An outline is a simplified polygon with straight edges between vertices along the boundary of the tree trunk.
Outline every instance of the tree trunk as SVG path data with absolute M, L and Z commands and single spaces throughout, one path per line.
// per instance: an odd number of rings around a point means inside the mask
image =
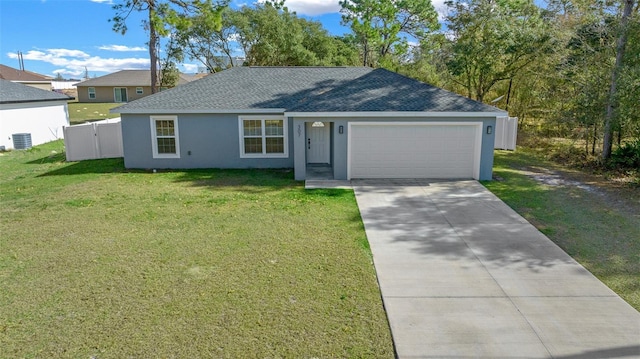
M 612 124 L 614 113 L 614 105 L 617 89 L 617 78 L 621 68 L 627 39 L 627 28 L 629 17 L 630 17 L 635 0 L 625 0 L 625 4 L 621 20 L 620 28 L 620 32 L 618 36 L 616 47 L 616 59 L 614 67 L 612 71 L 610 87 L 606 110 L 605 119 L 602 157 L 605 161 L 610 158 L 612 150 Z
M 150 60 L 151 82 L 151 93 L 154 94 L 157 92 L 157 61 L 157 48 L 158 36 L 156 32 L 155 25 L 153 20 L 153 16 L 155 11 L 155 0 L 148 0 L 148 4 L 149 8 L 148 10 L 149 20 L 149 50 Z
M 595 149 L 598 136 L 597 129 L 597 123 L 594 123 L 593 136 L 593 140 L 592 144 L 591 153 L 593 155 L 595 155 Z
M 508 93 L 507 94 L 506 104 L 505 111 L 507 111 L 508 112 L 510 100 L 512 88 L 513 77 L 511 77 L 509 81 Z

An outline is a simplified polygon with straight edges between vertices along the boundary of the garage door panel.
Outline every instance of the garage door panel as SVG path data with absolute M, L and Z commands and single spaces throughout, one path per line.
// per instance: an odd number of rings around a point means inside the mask
M 456 125 L 444 124 L 412 124 L 408 125 L 388 124 L 352 124 L 350 131 L 350 178 L 473 178 L 476 158 L 476 132 L 479 127 L 475 124 Z

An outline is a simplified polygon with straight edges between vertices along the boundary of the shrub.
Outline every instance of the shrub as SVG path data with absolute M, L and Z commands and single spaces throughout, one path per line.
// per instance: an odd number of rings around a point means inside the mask
M 617 148 L 612 154 L 611 159 L 611 163 L 614 165 L 625 168 L 640 169 L 640 139 L 636 139 L 635 141 L 625 143 L 625 144 Z

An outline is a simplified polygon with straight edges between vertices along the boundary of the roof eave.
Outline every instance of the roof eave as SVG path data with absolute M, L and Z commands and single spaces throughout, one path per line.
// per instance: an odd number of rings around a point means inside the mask
M 125 109 L 127 108 L 121 109 L 117 107 L 110 110 L 111 113 L 130 114 L 170 114 L 174 115 L 181 114 L 234 114 L 261 113 L 259 114 L 268 113 L 273 113 L 284 114 L 286 109 L 282 108 L 262 108 L 240 109 Z
M 8 80 L 10 81 L 18 83 L 27 84 L 25 83 L 38 84 L 51 84 L 52 80 L 27 80 L 18 79 L 14 80 Z
M 73 97 L 68 97 L 70 98 L 52 99 L 41 99 L 21 100 L 16 100 L 0 101 L 0 104 L 12 104 L 23 103 L 44 102 L 57 102 L 55 101 L 63 102 L 67 102 L 76 99 Z
M 508 112 L 504 111 L 494 111 L 490 112 L 474 111 L 467 112 L 463 111 L 364 111 L 362 112 L 285 112 L 285 116 L 290 117 L 311 117 L 315 118 L 356 117 L 439 117 L 451 118 L 455 117 L 496 117 L 507 116 Z

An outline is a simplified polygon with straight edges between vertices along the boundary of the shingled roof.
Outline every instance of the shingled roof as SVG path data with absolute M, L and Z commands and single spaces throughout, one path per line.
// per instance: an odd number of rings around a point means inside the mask
M 117 72 L 94 78 L 83 81 L 76 84 L 76 87 L 81 86 L 98 87 L 102 86 L 117 87 L 119 86 L 124 87 L 141 87 L 150 86 L 151 82 L 151 70 L 122 70 Z M 178 85 L 187 83 L 193 80 L 193 78 L 187 75 L 180 73 L 178 81 Z
M 5 65 L 0 64 L 0 79 L 2 79 L 17 82 L 51 82 L 52 78 L 47 76 L 28 71 L 16 69 Z
M 112 111 L 121 113 L 172 112 L 205 113 L 251 110 L 252 111 L 263 110 L 286 112 L 425 112 L 504 112 L 499 109 L 383 69 L 375 69 L 364 67 L 236 67 L 172 89 L 128 103 Z
M 48 91 L 1 79 L 0 80 L 0 104 L 31 102 L 54 101 L 63 101 L 71 99 L 70 97 L 52 91 Z

